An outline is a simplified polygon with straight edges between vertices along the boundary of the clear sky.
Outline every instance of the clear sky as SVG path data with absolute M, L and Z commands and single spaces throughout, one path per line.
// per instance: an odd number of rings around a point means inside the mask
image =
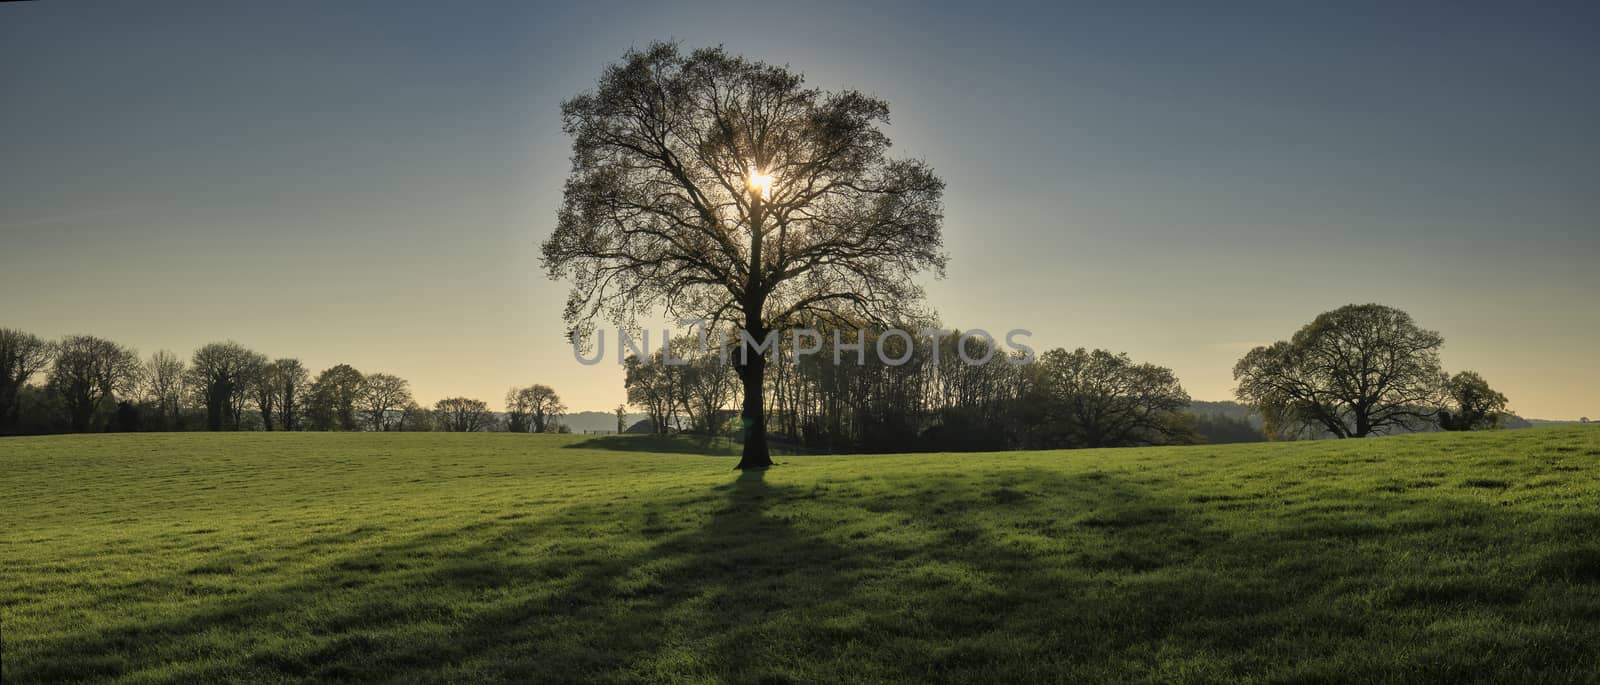
M 609 409 L 623 397 L 618 368 L 579 366 L 561 337 L 565 284 L 545 281 L 537 246 L 551 232 L 568 163 L 558 103 L 592 86 L 604 65 L 657 38 L 712 45 L 795 68 L 820 88 L 857 87 L 890 101 L 897 154 L 927 159 L 946 180 L 948 277 L 927 290 L 947 326 L 1032 329 L 1036 347 L 1105 347 L 1173 368 L 1196 399 L 1230 398 L 1232 364 L 1252 345 L 1284 338 L 1323 310 L 1372 300 L 1400 307 L 1445 336 L 1446 368 L 1479 370 L 1526 417 L 1600 415 L 1600 11 L 1594 3 L 1106 3 L 1102 5 L 725 3 L 537 7 L 532 3 L 362 2 L 42 2 L 0 4 L 0 323 L 50 337 L 88 331 L 149 352 L 232 339 L 273 356 L 297 356 L 315 370 L 340 362 L 408 377 L 420 402 L 461 394 L 498 403 L 511 384 L 551 383 L 574 409 Z

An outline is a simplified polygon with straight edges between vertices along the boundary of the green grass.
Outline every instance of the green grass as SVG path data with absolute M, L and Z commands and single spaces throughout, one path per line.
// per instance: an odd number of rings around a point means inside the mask
M 691 444 L 658 440 L 486 434 L 199 434 L 44 437 L 0 440 L 0 619 L 4 683 L 73 680 L 146 682 L 393 680 L 421 682 L 1215 682 L 1596 682 L 1600 675 L 1600 429 L 1550 429 L 1290 444 L 960 455 L 790 456 L 768 472 L 733 473 L 729 457 L 668 452 Z

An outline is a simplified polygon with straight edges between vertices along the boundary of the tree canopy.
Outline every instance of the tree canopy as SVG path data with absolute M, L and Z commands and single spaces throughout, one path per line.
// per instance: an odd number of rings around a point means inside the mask
M 1322 314 L 1295 333 L 1292 339 L 1253 349 L 1234 366 L 1239 401 L 1255 406 L 1266 418 L 1270 429 L 1293 431 L 1320 429 L 1340 438 L 1359 437 L 1422 426 L 1435 418 L 1442 375 L 1438 352 L 1444 341 L 1439 333 L 1419 328 L 1408 313 L 1379 304 L 1348 305 Z
M 807 87 L 798 73 L 710 48 L 685 53 L 674 43 L 656 43 L 605 69 L 595 89 L 563 103 L 564 130 L 573 138 L 572 168 L 555 232 L 543 245 L 543 262 L 551 278 L 573 281 L 564 316 L 574 337 L 585 340 L 599 318 L 630 327 L 648 313 L 734 324 L 758 343 L 803 315 L 852 324 L 908 319 L 923 296 L 913 277 L 925 270 L 943 274 L 941 181 L 923 161 L 888 158 L 889 139 L 879 128 L 888 121 L 888 103 L 855 90 L 829 92 Z M 765 359 L 741 355 L 738 369 L 744 385 L 745 468 L 769 465 L 762 400 Z

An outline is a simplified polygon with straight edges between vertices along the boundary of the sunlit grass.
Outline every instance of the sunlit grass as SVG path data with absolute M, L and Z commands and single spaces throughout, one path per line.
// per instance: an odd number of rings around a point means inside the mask
M 666 440 L 483 434 L 199 434 L 44 437 L 0 440 L 0 612 L 4 681 L 325 681 L 329 680 L 706 682 L 1475 681 L 1594 682 L 1600 657 L 1600 430 L 1566 428 L 1334 442 L 1003 454 L 784 457 L 768 472 L 734 473 L 730 457 L 665 452 L 699 445 Z

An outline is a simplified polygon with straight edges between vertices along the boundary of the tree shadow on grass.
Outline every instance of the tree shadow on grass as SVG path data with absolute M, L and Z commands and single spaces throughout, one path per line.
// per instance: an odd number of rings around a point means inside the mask
M 695 454 L 711 456 L 738 456 L 742 445 L 727 438 L 686 434 L 664 435 L 625 435 L 596 437 L 565 445 L 569 449 L 582 449 L 639 452 L 660 453 Z
M 1388 658 L 1373 649 L 1408 635 L 1383 621 L 1530 620 L 1521 602 L 1539 591 L 1594 594 L 1588 557 L 1555 558 L 1546 588 L 1517 591 L 1514 583 L 1475 581 L 1470 567 L 1448 577 L 1383 578 L 1394 550 L 1382 538 L 1441 529 L 1489 534 L 1513 523 L 1501 509 L 1457 502 L 1448 507 L 1377 498 L 1378 520 L 1329 507 L 1326 514 L 1277 519 L 1264 512 L 1259 528 L 1218 528 L 1213 517 L 1242 506 L 1271 512 L 1264 494 L 1162 494 L 1127 476 L 1020 469 L 974 476 L 913 474 L 777 485 L 756 469 L 710 491 L 585 505 L 529 517 L 511 513 L 346 554 L 284 583 L 271 576 L 244 593 L 187 599 L 195 609 L 175 619 L 126 623 L 96 633 L 60 636 L 29 645 L 20 664 L 7 655 L 6 682 L 91 679 L 130 674 L 149 680 L 475 681 L 498 682 L 712 682 L 1151 680 L 1221 681 L 1246 677 L 1459 682 L 1554 668 L 1573 675 L 1594 664 L 1580 634 L 1502 643 L 1466 628 L 1416 640 Z M 194 573 L 151 581 L 153 593 L 178 593 L 197 585 Z M 1452 556 L 1486 544 L 1452 532 Z M 1578 525 L 1556 518 L 1552 534 L 1572 535 Z M 196 569 L 231 567 L 210 561 Z
M 566 449 L 580 449 L 717 456 L 738 456 L 742 450 L 742 443 L 726 437 L 680 433 L 668 435 L 653 434 L 647 435 L 622 435 L 600 436 L 565 445 Z M 769 440 L 769 449 L 773 455 L 796 455 L 809 453 L 796 445 Z

